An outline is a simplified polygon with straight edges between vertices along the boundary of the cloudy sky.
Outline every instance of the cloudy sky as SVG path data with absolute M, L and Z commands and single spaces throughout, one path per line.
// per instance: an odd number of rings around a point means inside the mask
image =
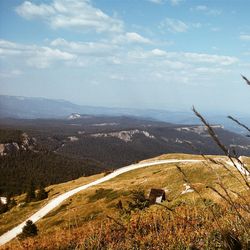
M 192 105 L 201 110 L 219 112 L 249 112 L 250 88 L 241 80 L 240 73 L 250 77 L 250 0 L 108 0 L 35 0 L 31 1 L 13 0 L 0 0 L 0 92 L 7 95 L 30 96 L 64 99 L 80 104 L 100 106 L 150 108 L 174 110 L 190 110 Z

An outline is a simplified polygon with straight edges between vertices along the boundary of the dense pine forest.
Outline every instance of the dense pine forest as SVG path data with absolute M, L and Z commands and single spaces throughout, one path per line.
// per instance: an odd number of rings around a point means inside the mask
M 33 150 L 20 148 L 18 151 L 5 153 L 4 155 L 0 156 L 0 195 L 12 195 L 26 192 L 32 182 L 37 187 L 42 184 L 46 186 L 52 184 L 60 183 L 81 177 L 91 175 L 103 171 L 101 164 L 96 161 L 89 159 L 75 159 L 71 157 L 66 157 L 47 150 L 37 150 L 40 145 L 35 145 Z M 22 145 L 23 135 L 23 131 L 11 129 L 0 129 L 0 142 L 4 145 L 13 143 L 17 143 L 19 146 Z
M 20 152 L 14 155 L 9 155 L 0 157 L 0 190 L 4 193 L 19 194 L 26 191 L 30 183 L 33 182 L 38 187 L 41 183 L 46 186 L 52 184 L 60 183 L 63 182 L 78 178 L 82 176 L 91 175 L 101 171 L 100 165 L 92 160 L 79 160 L 67 157 L 64 157 L 51 152 L 41 152 L 37 153 L 28 151 L 30 152 Z

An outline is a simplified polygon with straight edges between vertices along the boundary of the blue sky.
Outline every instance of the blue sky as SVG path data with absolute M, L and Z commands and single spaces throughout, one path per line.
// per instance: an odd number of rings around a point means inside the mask
M 240 73 L 250 77 L 250 19 L 249 14 L 250 4 L 249 0 L 210 0 L 206 1 L 180 0 L 37 0 L 30 1 L 13 0 L 0 0 L 0 88 L 1 94 L 24 96 L 34 96 L 69 100 L 79 104 L 99 106 L 148 108 L 172 110 L 189 110 L 194 104 L 198 110 L 205 111 L 235 113 L 233 112 L 247 113 L 249 109 L 250 89 L 241 79 Z

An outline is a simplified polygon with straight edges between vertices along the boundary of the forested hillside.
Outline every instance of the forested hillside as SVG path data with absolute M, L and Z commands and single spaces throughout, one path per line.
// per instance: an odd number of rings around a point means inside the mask
M 37 185 L 48 185 L 62 182 L 74 179 L 79 177 L 101 172 L 112 169 L 116 169 L 144 159 L 167 153 L 187 153 L 194 154 L 198 153 L 211 154 L 222 154 L 221 150 L 213 141 L 209 136 L 206 127 L 199 125 L 193 125 L 185 126 L 149 120 L 143 120 L 133 117 L 119 117 L 91 116 L 83 115 L 78 119 L 69 119 L 65 120 L 49 119 L 23 120 L 15 119 L 1 120 L 0 143 L 2 146 L 2 156 L 0 156 L 0 188 L 3 193 L 18 193 L 25 192 L 32 181 Z M 235 149 L 240 155 L 250 155 L 250 139 L 230 132 L 225 130 L 220 125 L 214 125 L 213 127 L 219 137 L 232 152 Z
M 39 152 L 39 153 L 28 151 L 30 152 L 21 152 L 14 155 L 8 155 L 0 158 L 0 189 L 2 193 L 19 194 L 26 191 L 32 181 L 37 187 L 41 184 L 47 186 L 52 184 L 59 183 L 71 180 L 78 178 L 82 176 L 86 176 L 94 174 L 105 170 L 101 168 L 99 163 L 92 160 L 80 160 L 71 158 L 56 154 L 52 152 Z

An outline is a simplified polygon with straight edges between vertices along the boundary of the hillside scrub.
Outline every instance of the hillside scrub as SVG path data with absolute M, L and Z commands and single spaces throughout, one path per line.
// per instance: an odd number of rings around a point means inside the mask
M 223 247 L 228 241 L 242 247 L 233 249 L 248 249 L 249 245 L 250 223 L 249 213 L 250 209 L 249 191 L 245 187 L 242 177 L 236 170 L 232 169 L 230 173 L 217 166 L 222 163 L 216 161 L 215 157 L 213 164 L 209 161 L 192 166 L 181 164 L 177 167 L 173 165 L 168 167 L 148 168 L 134 171 L 104 184 L 102 188 L 90 191 L 87 196 L 82 194 L 89 203 L 77 203 L 67 206 L 63 213 L 57 212 L 57 220 L 67 220 L 58 227 L 53 227 L 49 233 L 41 232 L 46 228 L 38 223 L 40 235 L 34 238 L 21 241 L 18 245 L 14 242 L 4 248 L 7 249 L 52 249 L 229 249 Z M 118 200 L 113 201 L 113 194 L 118 194 L 117 186 L 124 187 L 126 182 L 134 181 L 135 175 L 137 180 L 135 187 L 146 177 L 151 183 L 146 182 L 142 187 L 147 192 L 152 185 L 155 178 L 163 185 L 174 179 L 180 183 L 176 186 L 182 186 L 183 183 L 190 183 L 195 192 L 181 196 L 176 196 L 178 191 L 168 195 L 168 200 L 161 205 L 155 205 L 148 208 L 143 206 L 124 215 L 120 214 L 120 208 L 112 209 L 105 209 L 105 205 L 109 206 L 109 200 L 116 204 Z M 100 218 L 93 217 L 82 223 L 81 218 L 88 211 L 93 208 L 97 209 L 98 201 L 103 208 L 102 214 Z M 122 207 L 128 209 L 129 202 L 133 202 L 133 191 L 129 195 L 122 198 Z M 223 185 L 228 187 L 230 199 L 224 194 Z M 219 194 L 223 194 L 228 201 L 214 192 L 211 188 L 217 190 Z M 81 217 L 75 217 L 73 213 L 74 210 Z M 156 169 L 161 170 L 158 174 L 153 174 Z M 93 199 L 93 204 L 89 202 L 89 197 Z M 168 174 L 168 178 L 164 181 L 159 178 L 165 178 Z M 222 176 L 222 184 L 218 182 Z M 54 219 L 50 217 L 46 223 Z M 51 238 L 51 231 L 55 237 Z M 61 216 L 64 212 L 66 217 Z M 81 215 L 82 210 L 86 211 Z M 231 174 L 236 176 L 231 178 Z
M 102 221 L 93 221 L 87 222 L 83 227 L 74 228 L 69 231 L 65 230 L 59 230 L 55 232 L 54 237 L 48 235 L 38 236 L 32 239 L 28 239 L 21 241 L 19 246 L 15 245 L 15 249 L 100 249 L 159 249 L 242 249 L 249 249 L 250 245 L 249 237 L 250 233 L 250 227 L 245 227 L 238 222 L 238 218 L 230 206 L 226 204 L 213 203 L 213 201 L 207 201 L 202 206 L 198 199 L 196 204 L 185 204 L 169 207 L 155 205 L 149 208 L 142 210 L 137 210 L 128 217 L 122 219 L 117 218 L 118 221 L 108 218 Z M 249 211 L 250 207 L 249 195 L 244 202 L 240 199 L 235 200 L 235 204 L 240 214 L 245 218 L 245 222 L 249 225 L 250 221 Z M 4 249 L 13 249 L 11 244 Z
M 36 225 L 30 220 L 28 220 L 22 230 L 22 232 L 19 236 L 19 239 L 25 239 L 23 238 L 33 237 L 37 235 L 38 234 L 38 230 Z

